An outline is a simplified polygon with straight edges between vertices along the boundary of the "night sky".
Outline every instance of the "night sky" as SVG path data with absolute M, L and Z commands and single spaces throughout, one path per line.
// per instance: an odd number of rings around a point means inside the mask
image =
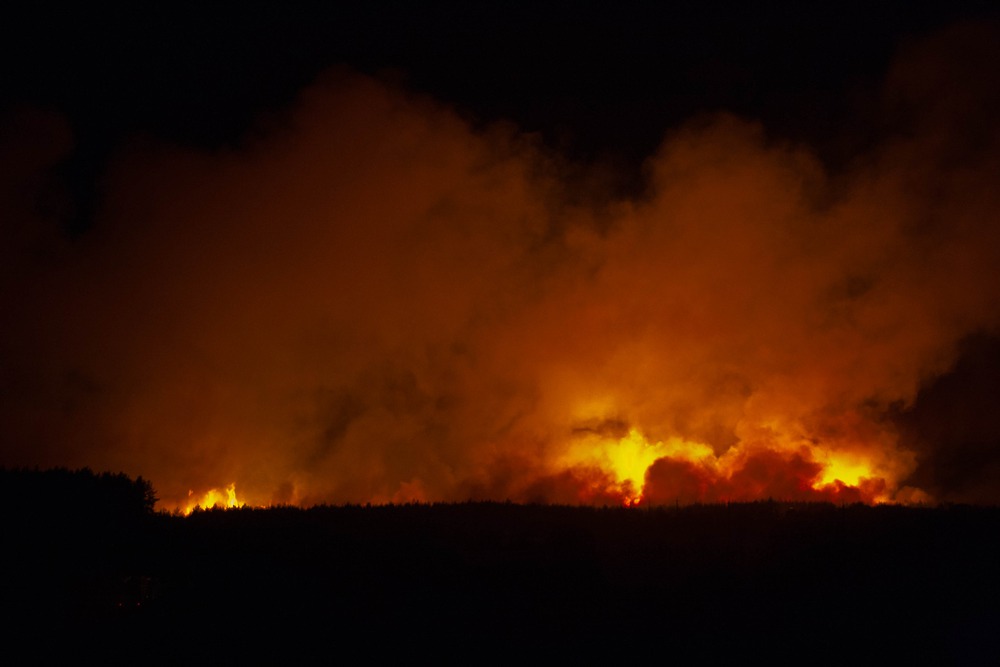
M 485 499 L 593 504 L 663 503 L 784 498 L 802 500 L 995 503 L 1000 501 L 1000 17 L 988 2 L 786 3 L 367 3 L 303 9 L 273 4 L 141 7 L 123 10 L 43 4 L 2 17 L 0 29 L 0 464 L 120 470 L 152 480 L 166 510 L 233 485 L 241 502 L 294 504 Z

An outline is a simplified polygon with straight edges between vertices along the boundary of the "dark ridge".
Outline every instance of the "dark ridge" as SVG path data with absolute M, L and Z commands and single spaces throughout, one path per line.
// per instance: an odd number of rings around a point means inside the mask
M 936 664 L 962 663 L 996 654 L 1000 581 L 1000 508 L 956 505 L 918 508 L 768 501 L 649 509 L 589 508 L 482 502 L 452 504 L 210 510 L 183 516 L 152 513 L 108 541 L 80 539 L 90 528 L 52 533 L 53 517 L 38 517 L 32 534 L 47 537 L 45 550 L 15 534 L 8 536 L 5 597 L 8 608 L 18 610 L 18 635 L 36 647 L 39 661 L 55 659 L 70 646 L 74 657 L 91 656 L 103 662 L 212 663 L 222 660 L 262 662 L 367 660 L 385 663 L 425 656 L 437 663 L 507 662 L 528 655 L 557 660 L 617 660 L 659 656 L 668 661 L 726 662 L 750 655 L 766 656 L 766 662 L 829 662 L 863 654 L 871 661 L 913 659 Z
M 39 469 L 23 468 L 7 468 L 0 465 L 0 506 L 5 513 L 26 513 L 43 516 L 98 514 L 122 517 L 134 517 L 152 513 L 157 499 L 151 483 L 140 476 L 134 479 L 123 473 L 95 473 L 88 468 L 73 470 L 66 468 Z

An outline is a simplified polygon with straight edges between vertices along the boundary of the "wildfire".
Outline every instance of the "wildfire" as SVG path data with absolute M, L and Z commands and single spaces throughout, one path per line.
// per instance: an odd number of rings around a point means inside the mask
M 857 486 L 862 480 L 873 476 L 871 467 L 863 461 L 835 455 L 828 455 L 822 472 L 817 482 L 814 486 L 819 487 L 839 482 L 851 486 Z
M 591 425 L 579 428 L 564 450 L 524 493 L 507 496 L 529 502 L 559 502 L 602 505 L 616 503 L 626 507 L 761 500 L 766 499 L 847 503 L 924 502 L 930 498 L 916 489 L 898 489 L 892 484 L 893 474 L 866 456 L 865 450 L 851 447 L 849 443 L 824 444 L 808 438 L 782 435 L 795 432 L 776 422 L 752 431 L 753 438 L 718 453 L 708 444 L 674 436 L 663 439 L 650 438 L 638 427 L 625 428 L 618 422 L 583 422 Z M 199 509 L 269 506 L 259 495 L 237 495 L 236 482 L 198 494 L 189 490 L 187 499 L 174 507 L 185 516 Z M 367 501 L 375 504 L 432 500 L 419 477 L 401 483 L 397 492 L 372 496 Z M 302 500 L 294 493 L 281 502 L 299 504 Z
M 196 509 L 204 509 L 221 508 L 226 509 L 244 506 L 246 503 L 240 501 L 237 495 L 234 482 L 223 488 L 215 488 L 211 489 L 201 496 L 195 496 L 194 491 L 189 491 L 189 501 L 182 511 L 183 515 L 189 515 Z
M 841 453 L 827 453 L 822 456 L 823 462 L 823 469 L 812 485 L 813 489 L 822 492 L 829 489 L 850 488 L 856 488 L 862 491 L 867 502 L 880 503 L 893 502 L 892 496 L 886 491 L 884 482 L 871 463 L 856 456 L 852 456 Z
M 651 442 L 633 427 L 625 436 L 618 439 L 610 439 L 594 436 L 585 438 L 574 446 L 560 461 L 562 466 L 596 468 L 607 472 L 614 478 L 616 490 L 622 497 L 624 506 L 635 506 L 642 503 L 646 472 L 654 462 L 664 457 L 703 462 L 713 456 L 711 448 L 706 445 L 673 438 L 666 441 Z
M 675 438 L 650 442 L 638 429 L 632 428 L 621 438 L 609 438 L 591 434 L 576 440 L 558 463 L 565 469 L 601 470 L 605 475 L 590 478 L 612 481 L 611 488 L 602 489 L 605 493 L 619 497 L 623 505 L 704 502 L 720 502 L 728 500 L 750 500 L 769 497 L 792 500 L 890 502 L 892 496 L 887 490 L 885 481 L 869 462 L 858 455 L 829 451 L 821 447 L 784 444 L 771 447 L 735 447 L 717 456 L 709 445 Z

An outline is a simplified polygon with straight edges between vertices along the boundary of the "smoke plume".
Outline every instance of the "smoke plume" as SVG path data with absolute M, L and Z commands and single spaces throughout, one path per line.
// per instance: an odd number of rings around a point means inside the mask
M 234 483 L 239 499 L 256 504 L 479 499 L 582 503 L 671 503 L 764 498 L 852 501 L 939 499 L 943 490 L 914 472 L 941 456 L 933 442 L 901 429 L 895 415 L 911 411 L 922 389 L 951 370 L 970 335 L 995 335 L 1000 321 L 1000 203 L 995 30 L 965 26 L 910 48 L 886 77 L 879 140 L 842 170 L 830 171 L 807 146 L 782 143 L 754 121 L 720 113 L 668 130 L 658 151 L 647 160 L 642 195 L 623 199 L 598 192 L 580 196 L 572 168 L 534 139 L 503 123 L 476 130 L 448 107 L 362 75 L 334 70 L 302 93 L 294 108 L 264 121 L 238 148 L 204 151 L 136 137 L 115 159 L 102 180 L 102 204 L 94 227 L 72 239 L 59 231 L 60 194 L 51 169 L 73 148 L 58 116 L 28 110 L 8 120 L 3 159 L 0 379 L 0 456 L 7 465 L 62 465 L 126 471 L 152 480 L 167 509 Z M 996 500 L 998 489 L 975 497 Z

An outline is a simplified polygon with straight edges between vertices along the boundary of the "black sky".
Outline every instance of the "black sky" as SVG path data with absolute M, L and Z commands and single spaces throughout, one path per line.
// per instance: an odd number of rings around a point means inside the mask
M 168 4 L 124 8 L 40 3 L 7 12 L 2 29 L 2 106 L 25 104 L 48 106 L 69 117 L 78 141 L 80 170 L 97 169 L 106 152 L 126 135 L 142 132 L 206 147 L 238 141 L 261 113 L 283 107 L 322 71 L 338 65 L 399 80 L 407 87 L 452 104 L 473 120 L 507 119 L 577 157 L 612 157 L 634 162 L 651 154 L 665 129 L 702 112 L 723 109 L 762 121 L 771 132 L 820 145 L 831 159 L 843 158 L 854 142 L 863 141 L 865 115 L 893 54 L 907 43 L 951 23 L 990 17 L 993 3 L 982 1 L 942 2 L 593 3 L 577 2 L 528 3 L 378 2 L 289 5 L 282 3 L 213 3 L 203 6 Z

